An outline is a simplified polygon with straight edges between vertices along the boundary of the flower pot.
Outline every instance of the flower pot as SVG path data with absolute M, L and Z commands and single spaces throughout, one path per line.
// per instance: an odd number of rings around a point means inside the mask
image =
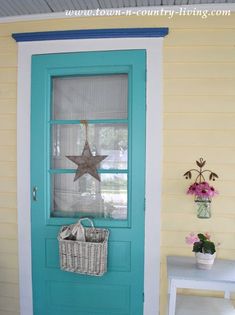
M 200 218 L 207 219 L 211 217 L 211 200 L 207 198 L 201 198 L 199 197 L 195 199 L 195 202 L 197 210 L 197 217 Z
M 199 252 L 198 252 L 196 253 L 195 254 L 197 267 L 200 269 L 209 270 L 212 268 L 214 262 L 215 256 L 216 258 L 216 253 L 212 254 L 203 253 Z

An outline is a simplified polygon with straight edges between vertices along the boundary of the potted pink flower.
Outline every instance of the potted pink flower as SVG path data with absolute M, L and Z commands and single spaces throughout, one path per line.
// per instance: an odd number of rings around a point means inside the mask
M 197 234 L 191 233 L 185 238 L 186 243 L 190 245 L 193 245 L 193 250 L 191 251 L 195 252 L 195 254 L 197 266 L 199 269 L 211 269 L 216 255 L 216 250 L 214 242 L 211 241 L 211 236 L 207 233 L 202 234 L 202 233 Z
M 209 180 L 213 180 L 214 181 L 219 176 L 217 174 L 209 170 L 203 170 L 203 168 L 206 162 L 201 158 L 195 163 L 199 166 L 200 170 L 194 169 L 192 169 L 186 172 L 184 175 L 187 179 L 191 179 L 192 175 L 192 172 L 197 172 L 197 176 L 195 182 L 189 186 L 189 187 L 186 193 L 194 196 L 194 200 L 196 204 L 197 208 L 197 217 L 200 218 L 210 218 L 211 216 L 211 202 L 213 197 L 218 194 L 218 191 L 214 190 L 216 189 L 206 181 L 203 173 L 208 172 L 209 172 Z

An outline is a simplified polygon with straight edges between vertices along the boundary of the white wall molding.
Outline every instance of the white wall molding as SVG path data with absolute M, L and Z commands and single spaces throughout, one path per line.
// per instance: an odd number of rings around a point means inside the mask
M 147 120 L 146 161 L 148 161 L 146 168 L 146 208 L 145 231 L 145 280 L 144 282 L 145 292 L 144 315 L 159 315 L 160 279 L 160 229 L 161 183 L 162 153 L 162 44 L 163 38 L 129 39 L 105 39 L 73 40 L 63 40 L 36 42 L 20 42 L 18 53 L 18 93 L 17 116 L 17 195 L 18 217 L 19 261 L 20 299 L 20 315 L 33 315 L 32 298 L 31 251 L 31 230 L 30 207 L 30 117 L 31 61 L 31 55 L 37 54 L 89 51 L 120 50 L 127 49 L 145 49 L 147 54 L 147 88 L 146 92 L 147 102 Z

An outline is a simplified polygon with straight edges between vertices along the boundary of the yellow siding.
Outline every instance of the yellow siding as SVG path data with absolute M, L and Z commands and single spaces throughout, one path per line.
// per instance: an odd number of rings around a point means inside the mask
M 192 255 L 191 250 L 184 242 L 185 234 L 194 231 L 207 231 L 211 232 L 215 240 L 222 242 L 217 256 L 225 258 L 235 258 L 235 192 L 233 188 L 235 184 L 235 13 L 230 16 L 201 18 L 197 17 L 175 17 L 171 19 L 160 17 L 120 17 L 112 18 L 108 17 L 84 18 L 78 19 L 72 18 L 42 21 L 34 21 L 0 24 L 0 212 L 0 260 L 0 315 L 15 315 L 19 314 L 18 297 L 18 271 L 16 191 L 16 101 L 17 79 L 17 45 L 11 38 L 11 33 L 55 30 L 101 28 L 134 27 L 157 27 L 168 26 L 170 33 L 164 40 L 164 124 L 163 128 L 164 148 L 162 191 L 161 272 L 161 315 L 165 315 L 167 285 L 166 272 L 166 255 L 172 254 L 183 255 Z M 199 220 L 195 217 L 193 200 L 184 194 L 188 183 L 181 177 L 185 171 L 194 165 L 194 161 L 202 156 L 208 160 L 208 167 L 218 172 L 220 178 L 215 184 L 221 193 L 213 202 L 213 216 L 211 220 Z
M 234 113 L 235 111 L 234 102 L 235 104 L 235 95 L 225 95 L 221 96 L 207 95 L 203 96 L 199 95 L 189 96 L 182 95 L 178 96 L 164 96 L 164 105 L 165 113 L 171 112 L 174 113 L 188 112 L 191 113 L 200 113 L 200 112 L 209 114 L 218 113 Z M 198 131 L 200 130 L 195 130 Z
M 207 64 L 199 63 L 191 63 L 190 66 L 188 64 L 181 62 L 177 63 L 165 63 L 165 79 L 181 79 L 185 78 L 192 79 L 219 79 L 226 78 L 226 79 L 230 78 L 234 78 L 235 68 L 235 63 L 218 63 L 215 68 L 214 63 L 205 63 Z M 233 55 L 235 53 L 232 51 Z
M 235 61 L 234 47 L 232 46 L 196 46 L 196 50 L 194 46 L 184 46 L 180 47 L 174 46 L 169 47 L 169 46 L 165 47 L 164 54 L 164 61 L 167 63 L 178 63 L 180 62 L 186 64 L 190 67 L 192 63 L 198 63 L 202 67 L 207 66 L 207 63 L 231 63 Z
M 233 45 L 234 41 L 234 29 L 221 29 L 217 28 L 216 33 L 214 29 L 206 29 L 206 31 L 201 31 L 203 30 L 185 28 L 181 29 L 176 29 L 172 28 L 170 35 L 172 36 L 166 38 L 165 41 L 166 46 L 177 46 L 175 47 L 184 46 L 213 46 L 229 46 Z

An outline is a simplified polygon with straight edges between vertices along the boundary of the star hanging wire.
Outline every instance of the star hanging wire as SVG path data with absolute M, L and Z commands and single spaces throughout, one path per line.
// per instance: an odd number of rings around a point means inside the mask
M 81 156 L 66 156 L 68 159 L 75 163 L 78 167 L 76 171 L 76 176 L 75 174 L 74 181 L 75 181 L 85 174 L 87 173 L 89 174 L 99 181 L 100 181 L 100 177 L 98 173 L 97 172 L 97 167 L 96 169 L 97 164 L 98 164 L 108 156 L 106 155 L 92 155 L 88 141 L 86 139 L 83 151 Z

